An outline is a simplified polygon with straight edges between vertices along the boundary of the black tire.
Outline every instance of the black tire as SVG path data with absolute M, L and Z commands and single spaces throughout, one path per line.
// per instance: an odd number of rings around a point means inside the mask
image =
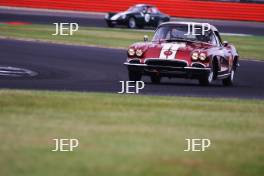
M 142 74 L 138 72 L 133 71 L 129 71 L 128 75 L 129 73 L 129 80 L 132 81 L 140 81 L 142 77 Z
M 158 27 L 162 22 L 163 24 L 163 22 L 160 18 L 157 22 L 155 27 Z
M 216 80 L 218 75 L 218 70 L 221 70 L 219 68 L 218 61 L 219 60 L 215 59 L 213 61 L 213 69 L 214 67 L 213 72 L 214 76 L 213 74 L 213 80 Z
M 116 26 L 112 23 L 110 22 L 109 22 L 107 22 L 107 26 L 112 28 Z
M 151 81 L 153 84 L 160 84 L 161 80 L 161 77 L 156 75 L 152 75 L 151 77 L 150 75 Z
M 222 80 L 223 85 L 226 86 L 233 86 L 234 82 L 234 77 L 235 73 L 234 69 L 232 69 L 229 76 L 226 78 Z
M 128 28 L 135 29 L 137 26 L 136 19 L 134 17 L 130 17 L 128 20 Z
M 205 76 L 201 77 L 199 80 L 199 84 L 203 86 L 209 86 L 213 80 L 214 73 L 212 70 L 210 73 Z

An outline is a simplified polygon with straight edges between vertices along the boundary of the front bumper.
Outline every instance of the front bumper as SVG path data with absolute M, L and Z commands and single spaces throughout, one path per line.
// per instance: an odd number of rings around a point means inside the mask
M 190 67 L 189 66 L 181 67 L 168 66 L 154 65 L 142 64 L 125 62 L 124 65 L 126 65 L 129 71 L 132 71 L 139 72 L 143 75 L 158 75 L 162 77 L 172 77 L 183 78 L 198 79 L 209 74 L 211 72 L 211 68 Z
M 118 20 L 105 19 L 106 22 L 111 24 L 118 25 L 123 25 L 127 24 L 127 20 L 125 19 L 116 19 Z

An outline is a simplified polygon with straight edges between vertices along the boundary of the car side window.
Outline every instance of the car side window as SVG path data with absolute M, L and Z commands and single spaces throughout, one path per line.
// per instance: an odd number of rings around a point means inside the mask
M 151 13 L 156 14 L 160 13 L 159 12 L 159 10 L 157 8 L 153 7 L 151 9 Z
M 148 12 L 148 8 L 147 7 L 143 7 L 141 11 L 143 13 L 147 13 Z
M 208 36 L 208 40 L 210 44 L 214 45 L 218 45 L 215 35 L 211 32 L 210 32 Z
M 153 13 L 152 8 L 150 6 L 147 10 L 147 13 Z
M 214 45 L 219 46 L 219 43 L 215 35 L 214 34 L 213 32 L 211 36 L 212 40 L 211 38 L 211 43 Z
M 222 41 L 220 36 L 218 32 L 215 31 L 214 34 L 218 42 L 219 46 L 222 46 Z

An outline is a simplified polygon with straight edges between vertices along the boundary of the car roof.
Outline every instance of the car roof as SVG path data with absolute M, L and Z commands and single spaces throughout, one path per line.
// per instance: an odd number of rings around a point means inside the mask
M 217 28 L 214 26 L 208 23 L 204 23 L 192 22 L 167 22 L 163 23 L 159 26 L 170 25 L 185 25 L 192 24 L 197 26 L 208 25 L 209 25 L 211 30 L 218 32 Z
M 149 7 L 155 7 L 155 6 L 147 4 L 137 4 L 134 6 L 141 7 L 146 7 L 144 6 Z

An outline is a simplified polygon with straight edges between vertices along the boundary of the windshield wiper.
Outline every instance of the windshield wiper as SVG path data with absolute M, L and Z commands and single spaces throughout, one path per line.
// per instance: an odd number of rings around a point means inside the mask
M 167 42 L 182 41 L 185 41 L 194 42 L 194 40 L 186 39 L 187 38 L 182 38 L 178 37 L 180 38 L 172 38 L 164 40 Z

